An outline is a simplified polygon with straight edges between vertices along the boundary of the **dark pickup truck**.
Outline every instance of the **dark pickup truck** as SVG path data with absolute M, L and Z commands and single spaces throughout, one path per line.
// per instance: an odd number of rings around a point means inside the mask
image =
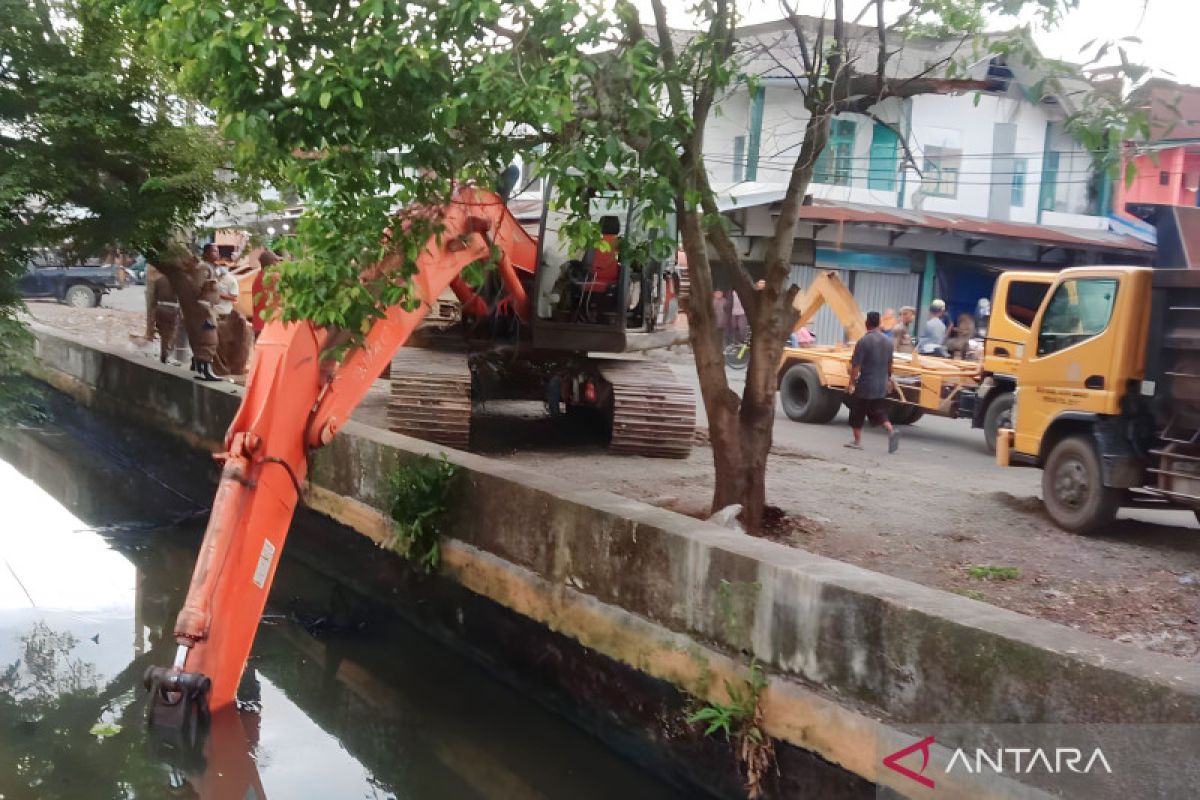
M 128 279 L 122 268 L 114 265 L 73 266 L 29 264 L 25 273 L 19 280 L 19 290 L 22 296 L 30 298 L 53 298 L 77 308 L 91 308 L 98 305 L 103 294 L 112 289 L 121 287 Z

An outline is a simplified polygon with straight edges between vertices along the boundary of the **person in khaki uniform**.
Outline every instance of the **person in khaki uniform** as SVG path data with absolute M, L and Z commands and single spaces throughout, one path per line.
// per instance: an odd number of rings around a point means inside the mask
M 216 357 L 218 343 L 216 317 L 214 307 L 219 301 L 215 275 L 210 265 L 197 259 L 194 254 L 179 246 L 173 246 L 167 252 L 147 254 L 147 258 L 167 277 L 178 299 L 183 320 L 193 353 L 192 370 L 197 373 L 196 378 L 207 381 L 217 381 L 222 380 L 212 373 L 212 363 Z
M 202 261 L 194 265 L 188 278 L 194 293 L 193 307 L 195 309 L 192 322 L 188 324 L 189 338 L 193 349 L 195 377 L 200 380 L 209 381 L 219 381 L 219 377 L 213 373 L 213 365 L 217 358 L 219 345 L 218 322 L 216 308 L 220 301 L 220 295 L 214 270 Z M 186 319 L 186 308 L 181 302 L 184 311 Z
M 239 287 L 237 280 L 224 266 L 217 267 L 217 286 L 219 298 L 214 308 L 217 315 L 218 350 L 214 364 L 214 371 L 219 375 L 238 376 L 246 374 L 253 342 L 250 324 L 234 306 L 238 297 Z
M 160 342 L 160 361 L 164 364 L 168 363 L 168 357 L 174 346 L 181 315 L 179 300 L 169 279 L 164 275 L 155 270 L 156 277 L 152 289 L 152 295 L 156 302 L 154 323 Z
M 145 288 L 146 322 L 145 337 L 148 342 L 154 339 L 157 323 L 157 280 L 162 274 L 147 262 L 145 274 Z

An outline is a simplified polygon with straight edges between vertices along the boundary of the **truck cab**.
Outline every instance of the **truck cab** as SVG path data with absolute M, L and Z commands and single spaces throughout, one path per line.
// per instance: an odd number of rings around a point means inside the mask
M 1065 529 L 1086 533 L 1105 527 L 1121 506 L 1200 508 L 1200 358 L 1200 338 L 1193 334 L 1200 319 L 1200 270 L 1138 267 L 1081 267 L 1059 272 L 1033 321 L 1017 369 L 1020 376 L 1011 430 L 1001 431 L 997 461 L 1030 465 L 1043 469 L 1043 499 L 1052 518 Z

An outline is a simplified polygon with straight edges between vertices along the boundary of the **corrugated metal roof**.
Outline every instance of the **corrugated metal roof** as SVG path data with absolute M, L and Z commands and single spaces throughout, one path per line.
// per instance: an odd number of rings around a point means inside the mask
M 813 205 L 801 207 L 799 220 L 813 223 L 870 225 L 953 233 L 970 237 L 1002 238 L 1017 239 L 1042 245 L 1073 248 L 1114 250 L 1132 253 L 1154 253 L 1154 247 L 1133 237 L 1102 230 L 1057 227 L 989 219 L 971 216 L 919 211 L 881 206 L 829 201 L 816 201 Z

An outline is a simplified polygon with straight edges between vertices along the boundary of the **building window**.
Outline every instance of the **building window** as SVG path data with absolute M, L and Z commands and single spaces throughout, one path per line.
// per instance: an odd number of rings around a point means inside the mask
M 932 196 L 953 198 L 957 196 L 962 149 L 937 146 L 927 146 L 924 150 L 924 180 L 923 187 L 926 194 Z
M 873 128 L 869 162 L 868 189 L 890 191 L 895 189 L 897 166 L 898 138 L 895 132 L 889 127 L 876 123 Z
M 829 141 L 818 157 L 815 165 L 813 180 L 818 183 L 838 185 L 849 185 L 852 173 L 854 142 L 856 131 L 856 123 L 851 120 L 831 120 Z
M 742 182 L 745 178 L 746 136 L 736 136 L 733 141 L 733 182 Z
M 1164 186 L 1170 186 L 1170 173 L 1167 171 L 1160 171 L 1159 176 L 1159 185 Z
M 1056 151 L 1046 151 L 1044 155 L 1042 177 L 1039 194 L 1039 210 L 1054 210 L 1056 203 L 1057 181 L 1060 159 L 1060 154 Z
M 1027 159 L 1023 158 L 1016 158 L 1012 160 L 1011 190 L 1011 205 L 1018 207 L 1023 206 L 1025 201 L 1025 193 L 1027 169 Z

